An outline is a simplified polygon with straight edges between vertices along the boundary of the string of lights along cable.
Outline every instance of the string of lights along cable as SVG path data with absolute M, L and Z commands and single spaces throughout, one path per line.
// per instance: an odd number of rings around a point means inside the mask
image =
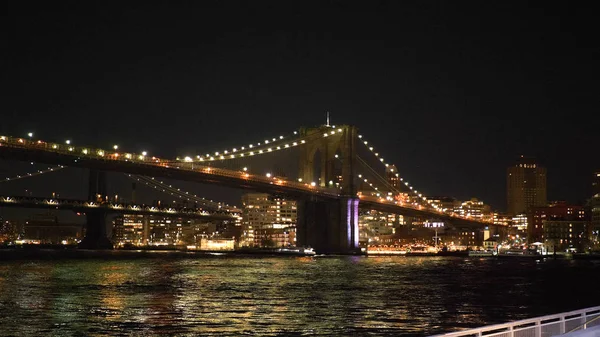
M 41 175 L 52 172 L 55 172 L 65 168 L 65 166 L 59 165 L 60 166 L 49 167 L 46 169 L 42 170 L 38 170 L 34 172 L 29 172 L 13 176 L 14 177 L 7 177 L 3 179 L 0 180 L 0 183 L 18 180 L 22 179 Z M 34 165 L 33 161 L 31 164 Z
M 126 174 L 126 176 L 138 182 L 143 183 L 149 187 L 166 194 L 190 201 L 192 201 L 206 206 L 207 207 L 217 209 L 224 209 L 233 211 L 237 211 L 237 207 L 224 203 L 211 200 L 213 199 L 208 200 L 204 198 L 180 189 L 181 188 L 176 188 L 171 185 L 164 183 L 164 181 L 159 180 L 154 177 L 149 177 L 145 176 L 137 175 Z

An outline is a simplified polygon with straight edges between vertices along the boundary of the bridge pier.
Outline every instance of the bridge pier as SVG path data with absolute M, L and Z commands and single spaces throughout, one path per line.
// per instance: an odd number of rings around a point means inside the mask
M 360 250 L 358 242 L 359 235 L 358 230 L 358 206 L 359 200 L 356 198 L 343 198 L 339 200 L 302 200 L 297 203 L 298 207 L 297 214 L 298 214 L 296 239 L 298 246 L 311 246 L 318 254 L 360 254 Z
M 113 245 L 107 236 L 107 230 L 106 221 L 107 213 L 102 210 L 86 211 L 86 230 L 84 239 L 79 243 L 78 247 L 84 249 L 113 249 Z
M 98 209 L 100 210 L 90 210 L 86 211 L 86 233 L 84 239 L 79 243 L 79 248 L 88 249 L 113 249 L 113 245 L 107 236 L 107 229 L 106 220 L 107 214 L 104 210 Z M 107 194 L 107 181 L 106 172 L 93 169 L 89 169 L 89 177 L 88 200 L 91 201 L 101 203 L 106 200 Z

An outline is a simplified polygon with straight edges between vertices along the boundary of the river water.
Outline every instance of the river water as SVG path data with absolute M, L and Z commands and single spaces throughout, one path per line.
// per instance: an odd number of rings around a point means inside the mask
M 600 305 L 600 262 L 563 259 L 553 260 L 440 257 L 363 257 L 333 256 L 311 257 L 201 255 L 177 252 L 103 252 L 81 251 L 65 254 L 52 251 L 30 253 L 0 251 L 0 336 L 279 336 L 421 336 Z

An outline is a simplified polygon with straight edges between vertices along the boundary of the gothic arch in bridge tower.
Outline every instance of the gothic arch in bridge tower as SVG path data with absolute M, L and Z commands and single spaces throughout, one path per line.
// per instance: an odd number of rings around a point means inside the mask
M 299 168 L 300 176 L 304 182 L 309 183 L 314 182 L 323 187 L 328 186 L 330 180 L 336 182 L 339 180 L 337 176 L 341 176 L 341 181 L 342 193 L 348 195 L 356 195 L 356 190 L 354 180 L 354 170 L 356 159 L 356 155 L 355 144 L 357 136 L 357 130 L 354 126 L 343 125 L 334 128 L 327 126 L 322 126 L 317 128 L 303 129 L 300 132 L 300 136 L 306 139 L 305 145 L 301 148 Z M 338 129 L 342 129 L 342 132 L 331 132 Z
M 310 173 L 310 179 L 306 182 L 312 182 L 314 181 L 317 185 L 321 186 L 321 172 L 324 171 L 324 167 L 322 165 L 322 158 L 326 154 L 322 154 L 319 148 L 315 148 L 313 153 L 308 155 L 310 156 L 312 165 L 309 167 Z

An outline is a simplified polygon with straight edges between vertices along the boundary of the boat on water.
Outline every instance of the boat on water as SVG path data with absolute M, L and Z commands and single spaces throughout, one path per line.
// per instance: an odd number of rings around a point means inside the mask
M 254 255 L 281 255 L 304 256 L 312 256 L 316 255 L 314 249 L 309 247 L 292 247 L 270 248 L 260 248 L 244 247 L 239 249 L 232 252 L 233 254 Z
M 407 253 L 407 251 L 398 249 L 399 250 L 393 250 L 389 249 L 391 250 L 367 250 L 366 253 L 368 255 L 406 255 Z
M 495 256 L 497 255 L 495 251 L 489 250 L 473 250 L 468 252 L 468 256 L 471 257 L 490 257 Z
M 498 253 L 498 257 L 518 257 L 535 258 L 539 258 L 544 257 L 544 256 L 537 252 L 533 250 L 517 248 L 510 248 L 512 249 L 502 250 Z
M 285 248 L 281 248 L 277 249 L 277 253 L 284 255 L 305 256 L 314 256 L 315 252 L 313 248 L 307 247 L 289 247 Z

